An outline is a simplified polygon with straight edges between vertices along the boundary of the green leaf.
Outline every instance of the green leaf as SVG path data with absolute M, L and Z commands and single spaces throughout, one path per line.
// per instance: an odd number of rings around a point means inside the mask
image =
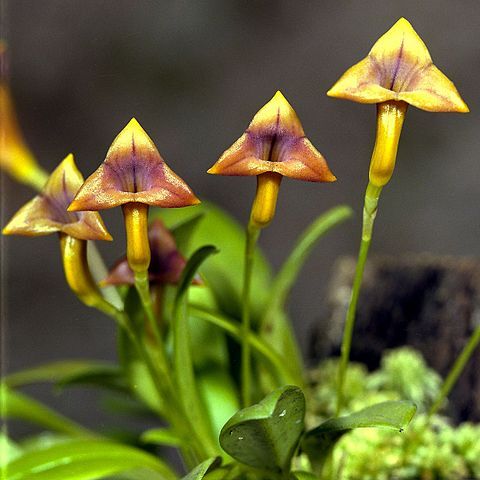
M 176 224 L 171 227 L 171 232 L 175 239 L 177 245 L 181 245 L 183 252 L 189 248 L 191 239 L 200 222 L 204 219 L 204 213 L 198 213 L 198 214 L 186 219 L 182 219 L 179 223 Z
M 239 273 L 243 267 L 243 256 L 245 245 L 245 230 L 231 216 L 212 203 L 203 201 L 200 205 L 178 209 L 160 209 L 152 212 L 154 216 L 162 218 L 169 229 L 180 223 L 203 213 L 204 216 L 192 233 L 186 246 L 178 241 L 179 250 L 188 257 L 197 249 L 207 244 L 215 245 L 221 251 L 207 263 L 202 265 L 201 272 L 208 282 L 213 291 L 222 311 L 235 318 L 240 318 L 241 310 L 242 277 Z M 258 248 L 255 255 L 255 273 L 252 283 L 252 291 L 256 293 L 251 297 L 252 322 L 258 322 L 267 302 L 271 281 L 271 273 L 269 265 Z
M 152 380 L 149 372 L 143 360 L 140 356 L 136 347 L 131 341 L 129 337 L 123 329 L 118 329 L 118 347 L 119 357 L 126 379 L 135 395 L 140 400 L 153 411 L 160 415 L 164 414 L 162 401 Z M 137 291 L 133 286 L 128 292 L 125 301 L 125 310 L 127 314 L 136 328 L 143 329 L 144 314 Z
M 119 371 L 114 364 L 92 360 L 64 360 L 60 361 L 50 362 L 39 366 L 23 370 L 6 376 L 3 380 L 8 386 L 12 388 L 40 382 L 53 382 L 62 384 L 66 384 L 74 378 L 84 376 L 84 377 L 93 376 L 107 372 L 111 373 Z
M 130 470 L 147 468 L 151 471 L 149 479 L 154 480 L 175 480 L 176 476 L 167 465 L 151 455 L 141 450 L 113 442 L 96 440 L 77 440 L 59 444 L 43 450 L 28 452 L 7 465 L 5 480 L 93 480 L 102 478 L 106 476 Z
M 253 354 L 258 356 L 261 360 L 266 361 L 268 365 L 274 374 L 278 375 L 281 383 L 287 383 L 294 382 L 295 378 L 288 365 L 281 356 L 265 342 L 254 333 L 250 332 L 249 339 Z M 190 306 L 190 314 L 196 318 L 201 319 L 218 327 L 237 340 L 241 343 L 242 335 L 241 325 L 233 320 L 217 312 L 195 305 Z
M 208 417 L 199 398 L 199 394 L 195 379 L 192 356 L 187 312 L 188 306 L 188 289 L 200 265 L 209 257 L 218 252 L 214 246 L 204 246 L 196 251 L 187 262 L 178 285 L 173 307 L 174 374 L 176 382 L 185 413 L 191 422 L 197 429 L 204 442 L 207 449 L 212 452 L 217 452 L 216 443 L 212 437 L 213 433 L 208 422 Z
M 22 393 L 12 390 L 3 383 L 0 387 L 0 395 L 2 399 L 2 417 L 7 418 L 15 418 L 34 423 L 51 430 L 75 436 L 95 436 L 95 432 L 91 432 L 75 422 L 58 413 L 46 406 Z
M 203 462 L 196 467 L 188 474 L 181 479 L 184 480 L 200 480 L 204 478 L 206 474 L 216 469 L 221 463 L 221 458 L 217 457 L 213 457 Z
M 209 416 L 213 430 L 217 438 L 221 429 L 228 419 L 238 411 L 240 407 L 237 390 L 231 375 L 227 371 L 214 367 L 200 371 L 196 376 L 199 392 Z
M 4 433 L 0 432 L 0 468 L 6 464 L 10 462 L 16 458 L 22 455 L 22 448 L 14 442 Z M 0 473 L 2 473 L 1 469 Z
M 415 414 L 416 408 L 415 404 L 409 401 L 388 401 L 376 404 L 346 416 L 330 419 L 305 434 L 301 444 L 301 448 L 308 456 L 312 464 L 317 471 L 321 469 L 328 455 L 340 438 L 346 433 L 353 429 L 375 427 L 393 429 L 401 432 L 409 423 Z
M 271 289 L 271 294 L 266 305 L 261 322 L 262 337 L 276 348 L 284 357 L 288 359 L 298 379 L 298 384 L 301 385 L 302 371 L 302 364 L 301 357 L 290 322 L 284 312 L 284 306 L 292 287 L 295 283 L 303 265 L 320 238 L 333 228 L 352 216 L 352 210 L 346 206 L 338 206 L 319 216 L 299 237 L 294 247 L 278 273 L 275 277 Z
M 151 429 L 143 432 L 140 438 L 142 442 L 147 443 L 175 447 L 180 447 L 183 442 L 174 431 L 168 428 L 157 428 L 155 429 Z
M 220 433 L 220 444 L 227 453 L 240 462 L 256 468 L 280 473 L 288 471 L 291 459 L 296 449 L 304 427 L 305 399 L 302 391 L 296 386 L 285 386 L 273 392 L 258 404 L 239 411 L 229 420 Z
M 304 471 L 295 471 L 291 473 L 291 477 L 296 480 L 318 480 L 317 476 L 310 472 Z

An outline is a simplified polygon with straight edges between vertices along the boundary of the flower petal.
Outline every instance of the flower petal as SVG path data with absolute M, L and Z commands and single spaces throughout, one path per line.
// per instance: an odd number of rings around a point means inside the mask
M 333 182 L 337 179 L 330 170 L 325 159 L 311 143 L 307 138 L 303 138 L 298 142 L 285 154 L 286 160 L 281 162 L 277 162 L 273 163 L 273 171 L 282 175 L 299 180 L 314 182 Z
M 398 99 L 402 100 L 423 110 L 434 112 L 456 112 L 465 113 L 469 112 L 469 108 L 461 97 L 452 81 L 441 72 L 436 66 L 432 64 L 421 73 L 411 80 L 408 91 L 402 92 L 398 94 Z
M 347 70 L 327 93 L 328 96 L 338 98 L 354 101 L 367 104 L 384 102 L 390 100 L 395 99 L 396 93 L 381 86 L 382 74 L 377 62 L 372 57 L 367 57 Z

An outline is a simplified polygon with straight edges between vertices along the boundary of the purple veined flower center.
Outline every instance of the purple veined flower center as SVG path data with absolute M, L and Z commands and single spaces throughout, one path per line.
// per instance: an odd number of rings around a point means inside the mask
M 159 180 L 164 177 L 164 168 L 163 163 L 158 153 L 152 149 L 148 150 L 142 147 L 140 154 L 137 148 L 133 136 L 132 138 L 130 155 L 125 155 L 125 152 L 113 152 L 104 164 L 108 181 L 113 182 L 117 190 L 129 193 L 137 193 L 150 190 Z
M 381 59 L 371 55 L 369 56 L 377 71 L 377 80 L 378 84 L 387 89 L 397 93 L 404 92 L 414 89 L 416 81 L 424 70 L 430 66 L 431 62 L 426 63 L 417 57 L 412 57 L 405 47 L 405 40 L 403 39 L 397 53 L 394 58 Z
M 76 212 L 70 212 L 66 210 L 71 203 L 76 193 L 72 192 L 67 183 L 65 171 L 63 174 L 61 184 L 61 188 L 53 194 L 47 193 L 40 195 L 47 204 L 51 220 L 63 224 L 75 223 L 80 220 L 80 214 Z
M 299 136 L 284 128 L 278 126 L 278 124 L 259 132 L 254 132 L 251 130 L 247 130 L 246 133 L 256 152 L 256 157 L 266 161 L 275 162 L 280 162 L 287 161 L 289 152 L 294 149 L 299 142 L 305 137 L 303 136 Z

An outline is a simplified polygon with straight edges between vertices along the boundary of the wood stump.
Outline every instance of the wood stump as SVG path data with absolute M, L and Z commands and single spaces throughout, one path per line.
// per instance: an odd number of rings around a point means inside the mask
M 480 260 L 426 255 L 410 255 L 401 257 L 372 257 L 367 263 L 357 311 L 357 317 L 351 355 L 351 360 L 363 362 L 371 369 L 378 367 L 382 351 L 410 344 L 424 355 L 428 364 L 445 377 L 475 327 L 480 324 Z M 329 312 L 326 330 L 316 336 L 316 357 L 332 354 L 338 354 L 355 267 L 355 259 L 346 256 L 337 262 L 328 295 Z M 466 420 L 480 421 L 480 349 L 478 347 L 451 394 L 449 406 L 451 417 L 458 422 Z

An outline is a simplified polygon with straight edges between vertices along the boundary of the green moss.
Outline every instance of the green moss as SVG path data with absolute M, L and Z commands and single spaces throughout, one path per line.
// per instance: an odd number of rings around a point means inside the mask
M 414 401 L 418 407 L 418 413 L 406 431 L 398 433 L 380 429 L 358 429 L 346 435 L 338 444 L 334 453 L 334 467 L 337 480 L 386 480 L 395 479 L 450 480 L 480 477 L 480 425 L 466 423 L 459 426 L 452 426 L 445 417 L 436 414 L 429 423 L 425 414 L 439 390 L 441 383 L 439 375 L 427 366 L 422 356 L 411 348 L 403 348 L 385 353 L 380 369 L 370 374 L 363 365 L 351 364 L 346 379 L 346 412 L 357 410 L 384 400 L 407 399 Z M 322 363 L 311 375 L 310 404 L 313 408 L 306 422 L 312 426 L 333 415 L 338 361 L 330 359 Z

